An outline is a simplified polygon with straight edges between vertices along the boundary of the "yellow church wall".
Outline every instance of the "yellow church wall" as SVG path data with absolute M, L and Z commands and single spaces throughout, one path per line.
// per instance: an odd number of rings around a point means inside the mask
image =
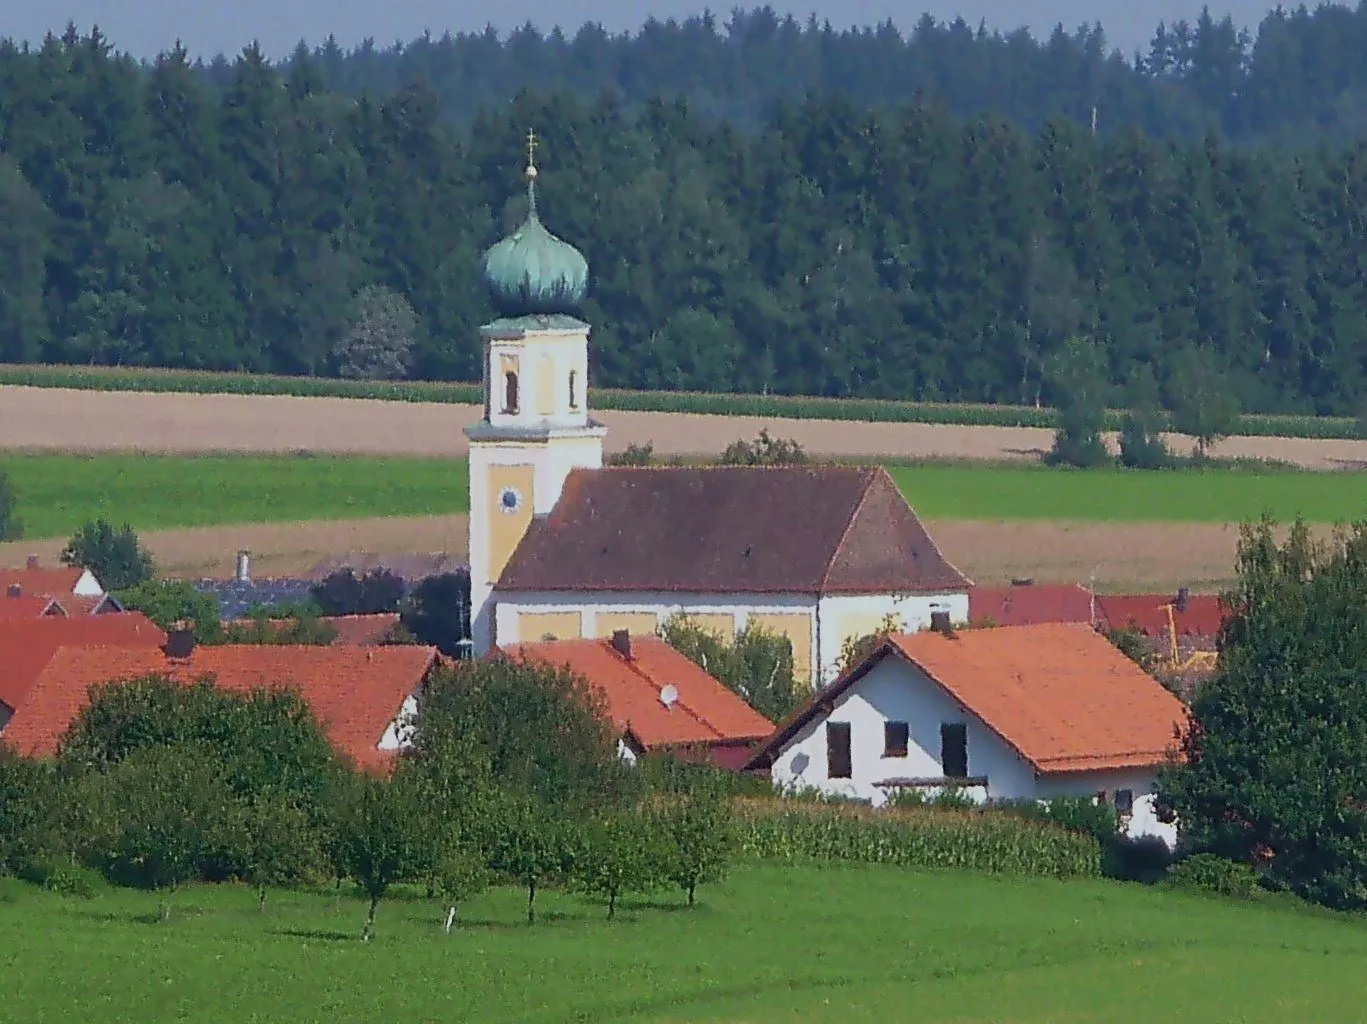
M 840 643 L 843 645 L 847 641 L 876 633 L 883 628 L 884 621 L 889 613 L 860 612 L 847 615 L 841 618 L 839 624 Z M 893 613 L 897 630 L 904 630 L 905 626 L 901 615 Z
M 549 637 L 553 639 L 579 639 L 582 635 L 582 612 L 578 611 L 566 612 L 518 612 L 518 641 L 523 642 L 537 642 Z
M 687 618 L 690 623 L 706 631 L 718 634 L 729 641 L 736 634 L 734 614 L 718 613 L 688 613 Z
M 488 468 L 488 489 L 485 497 L 488 502 L 489 542 L 488 583 L 492 585 L 497 582 L 518 544 L 528 528 L 533 516 L 533 493 L 535 466 L 528 464 L 493 465 Z M 522 496 L 521 506 L 515 512 L 508 512 L 502 507 L 501 495 L 507 487 L 515 488 Z
M 787 637 L 792 647 L 795 680 L 810 685 L 812 677 L 812 619 L 808 613 L 792 612 L 788 613 L 751 613 L 747 619 L 747 624 L 757 626 Z
M 610 638 L 616 630 L 626 630 L 633 635 L 651 635 L 655 633 L 659 624 L 659 616 L 654 612 L 598 612 L 595 616 L 596 624 L 595 633 L 598 638 Z
M 544 354 L 537 357 L 535 382 L 536 392 L 536 409 L 539 416 L 553 416 L 556 411 L 555 389 L 556 385 L 554 361 L 550 355 Z

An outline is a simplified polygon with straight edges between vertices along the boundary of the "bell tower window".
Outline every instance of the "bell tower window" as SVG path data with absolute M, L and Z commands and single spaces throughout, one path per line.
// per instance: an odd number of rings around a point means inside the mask
M 503 413 L 515 415 L 519 412 L 519 386 L 518 375 L 516 371 L 509 370 L 504 373 L 504 404 Z
M 579 408 L 578 391 L 577 370 L 569 370 L 568 380 L 569 402 L 569 407 L 576 410 Z

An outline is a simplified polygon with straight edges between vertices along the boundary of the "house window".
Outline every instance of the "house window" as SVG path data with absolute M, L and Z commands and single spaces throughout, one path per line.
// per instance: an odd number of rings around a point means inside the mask
M 960 779 L 968 777 L 967 743 L 966 725 L 961 723 L 946 723 L 941 725 L 941 759 L 943 776 L 947 778 Z
M 504 413 L 516 415 L 519 410 L 519 387 L 518 376 L 515 371 L 506 371 L 505 376 L 504 403 Z
M 849 723 L 827 723 L 826 730 L 828 761 L 828 779 L 849 779 L 852 775 L 851 740 L 851 727 Z
M 570 409 L 577 409 L 579 406 L 577 394 L 577 370 L 570 370 L 568 378 L 569 402 Z
M 887 758 L 903 758 L 907 756 L 909 740 L 909 726 L 907 722 L 901 722 L 887 721 L 884 726 L 885 736 L 885 747 L 883 756 Z
M 1133 812 L 1133 792 L 1129 789 L 1118 789 L 1115 794 L 1115 807 L 1118 814 L 1122 816 L 1130 816 Z

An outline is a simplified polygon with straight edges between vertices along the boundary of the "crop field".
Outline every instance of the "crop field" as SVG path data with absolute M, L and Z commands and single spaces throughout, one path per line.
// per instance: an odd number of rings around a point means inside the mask
M 525 925 L 523 893 L 506 889 L 486 894 L 463 908 L 464 924 L 444 936 L 441 906 L 415 897 L 381 903 L 375 942 L 359 941 L 366 905 L 354 895 L 273 893 L 260 913 L 253 893 L 237 887 L 195 887 L 172 895 L 170 919 L 160 921 L 156 896 L 121 891 L 78 900 L 5 883 L 0 899 L 0 960 L 7 982 L 0 1020 L 30 1024 L 194 1021 L 458 1021 L 462 1024 L 559 1024 L 570 1021 L 670 1024 L 942 1024 L 1008 1020 L 1016 1024 L 1074 1021 L 1145 1024 L 1158 1017 L 1173 1024 L 1359 1022 L 1367 986 L 1358 967 L 1367 953 L 1367 922 L 1273 902 L 1240 904 L 1109 882 L 1054 882 L 852 865 L 805 867 L 759 865 L 739 869 L 726 884 L 703 889 L 691 910 L 673 893 L 625 904 L 611 923 L 598 902 L 548 891 L 537 926 Z

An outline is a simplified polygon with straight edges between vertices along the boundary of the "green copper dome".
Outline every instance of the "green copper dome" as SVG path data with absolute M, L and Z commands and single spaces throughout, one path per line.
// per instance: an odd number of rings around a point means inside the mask
M 514 317 L 541 314 L 568 314 L 577 310 L 587 291 L 588 263 L 576 248 L 552 234 L 542 225 L 537 212 L 535 190 L 536 168 L 530 162 L 527 168 L 529 211 L 526 221 L 511 235 L 492 246 L 485 255 L 484 274 L 492 298 L 501 315 Z

